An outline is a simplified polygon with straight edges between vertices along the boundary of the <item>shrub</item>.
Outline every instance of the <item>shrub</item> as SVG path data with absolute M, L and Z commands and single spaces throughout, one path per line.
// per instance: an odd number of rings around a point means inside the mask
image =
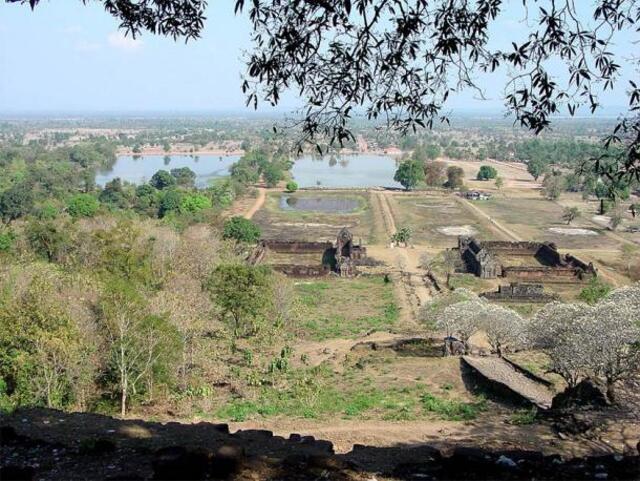
M 402 227 L 395 233 L 391 237 L 392 242 L 398 243 L 402 243 L 407 244 L 410 240 L 412 235 L 412 231 L 410 227 Z
M 96 213 L 100 205 L 99 201 L 96 198 L 89 194 L 77 194 L 70 199 L 67 205 L 67 211 L 73 218 L 82 217 L 93 217 Z
M 478 172 L 477 177 L 478 180 L 487 180 L 494 179 L 496 178 L 498 174 L 496 169 L 492 167 L 487 165 L 482 165 L 484 166 L 481 166 Z
M 181 193 L 175 190 L 167 190 L 162 197 L 160 204 L 159 213 L 159 217 L 165 217 L 168 213 L 178 211 L 180 208 L 182 201 L 182 197 Z
M 5 232 L 0 232 L 0 252 L 6 252 L 10 250 L 13 245 L 15 239 L 15 235 L 10 231 Z
M 252 221 L 239 216 L 235 216 L 225 222 L 223 230 L 223 238 L 228 239 L 233 239 L 239 242 L 255 243 L 260 239 L 261 235 L 260 228 Z
M 578 296 L 579 299 L 591 305 L 595 304 L 600 300 L 607 296 L 611 291 L 611 286 L 605 283 L 598 278 L 594 277 L 590 281 L 587 287 L 583 288 Z
M 201 210 L 211 208 L 212 206 L 211 200 L 207 197 L 201 194 L 191 194 L 193 195 L 188 195 L 182 199 L 180 206 L 180 212 L 195 213 L 201 211 Z
M 286 190 L 289 192 L 294 192 L 298 190 L 298 185 L 297 183 L 293 181 L 289 181 L 286 185 Z

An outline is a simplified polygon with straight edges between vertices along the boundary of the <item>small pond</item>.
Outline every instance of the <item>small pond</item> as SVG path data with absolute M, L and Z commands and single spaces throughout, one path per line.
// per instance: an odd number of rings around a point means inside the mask
M 287 211 L 301 211 L 326 213 L 347 214 L 358 210 L 360 204 L 358 200 L 350 197 L 332 196 L 320 196 L 316 197 L 304 196 L 303 197 L 287 195 L 281 195 L 279 203 L 280 209 Z

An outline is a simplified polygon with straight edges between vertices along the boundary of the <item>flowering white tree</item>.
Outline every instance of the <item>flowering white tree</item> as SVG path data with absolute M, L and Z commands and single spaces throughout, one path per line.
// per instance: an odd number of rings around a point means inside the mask
M 611 292 L 604 300 L 606 302 L 612 302 L 616 303 L 620 302 L 625 304 L 636 310 L 636 313 L 639 313 L 636 320 L 640 323 L 640 282 L 636 282 L 635 284 L 619 288 Z
M 575 386 L 581 379 L 590 378 L 605 381 L 607 388 L 607 396 L 612 402 L 615 398 L 615 384 L 639 372 L 640 368 L 640 284 L 617 289 L 593 307 L 581 304 L 550 303 L 536 314 L 528 329 L 528 341 L 532 347 L 543 349 L 551 358 L 553 370 L 562 376 L 569 386 Z
M 465 353 L 469 350 L 468 342 L 469 338 L 479 330 L 481 321 L 479 314 L 485 309 L 486 301 L 479 299 L 474 299 L 449 305 L 438 315 L 436 324 L 437 328 L 444 332 L 447 337 L 457 336 L 465 347 Z
M 513 348 L 524 344 L 526 323 L 523 317 L 513 310 L 494 304 L 486 303 L 483 307 L 482 312 L 478 313 L 480 318 L 480 328 L 486 335 L 493 352 L 501 356 L 505 348 Z
M 588 314 L 593 309 L 586 304 L 578 303 L 569 303 L 553 302 L 546 305 L 538 311 L 528 324 L 527 335 L 527 340 L 531 347 L 543 349 L 557 345 L 559 341 L 566 339 L 571 333 L 576 331 L 574 323 L 577 319 Z
M 583 328 L 577 337 L 582 346 L 588 372 L 604 381 L 607 387 L 607 396 L 610 401 L 615 401 L 615 384 L 630 377 L 640 370 L 640 312 L 634 304 L 637 298 L 633 297 L 626 300 L 620 298 L 617 302 L 605 301 L 598 303 L 592 314 L 581 319 L 580 324 Z

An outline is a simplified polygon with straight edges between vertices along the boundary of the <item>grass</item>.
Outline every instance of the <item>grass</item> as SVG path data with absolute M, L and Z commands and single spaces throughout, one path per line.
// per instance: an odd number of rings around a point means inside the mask
M 519 410 L 514 413 L 510 416 L 509 423 L 516 425 L 530 425 L 535 423 L 537 415 L 537 411 L 536 407 L 531 409 L 525 409 Z
M 296 291 L 301 307 L 300 324 L 296 326 L 301 336 L 317 340 L 344 337 L 353 337 L 374 330 L 388 329 L 396 323 L 400 312 L 394 300 L 392 286 L 379 277 L 362 277 L 355 279 L 333 279 L 329 281 L 313 281 L 296 284 Z
M 450 276 L 450 287 L 453 289 L 462 288 L 466 288 L 473 291 L 478 292 L 485 292 L 483 291 L 491 290 L 492 284 L 472 274 L 462 273 L 456 273 Z
M 393 196 L 393 204 L 396 224 L 411 227 L 413 234 L 413 241 L 417 243 L 425 243 L 435 247 L 454 247 L 457 243 L 457 236 L 451 235 L 446 235 L 438 230 L 438 228 L 454 226 L 469 225 L 474 227 L 478 232 L 477 237 L 482 238 L 489 238 L 493 235 L 483 224 L 479 222 L 475 215 L 463 207 L 450 196 L 438 196 L 417 194 L 411 195 Z
M 402 387 L 382 388 L 363 383 L 353 389 L 341 391 L 337 386 L 342 384 L 335 381 L 312 379 L 295 375 L 287 388 L 278 388 L 271 386 L 261 388 L 252 399 L 235 398 L 231 400 L 219 408 L 214 415 L 218 419 L 240 422 L 252 419 L 277 417 L 317 419 L 321 418 L 338 417 L 344 419 L 375 419 L 405 421 L 434 417 L 445 420 L 460 421 L 475 419 L 485 408 L 486 402 L 482 399 L 470 402 L 439 397 L 425 391 L 424 386 L 419 384 L 411 387 Z
M 437 414 L 441 419 L 453 421 L 473 420 L 481 413 L 486 410 L 486 401 L 482 398 L 474 402 L 466 402 L 458 400 L 441 398 L 427 392 L 422 395 L 421 400 L 422 406 L 425 411 Z

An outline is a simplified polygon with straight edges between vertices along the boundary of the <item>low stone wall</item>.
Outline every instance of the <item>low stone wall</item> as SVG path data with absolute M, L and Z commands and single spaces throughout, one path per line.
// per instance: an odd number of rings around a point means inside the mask
M 329 267 L 320 264 L 311 266 L 307 265 L 287 264 L 275 264 L 270 266 L 275 270 L 291 277 L 320 277 L 328 275 L 330 271 Z
M 295 253 L 299 254 L 308 253 L 322 253 L 328 249 L 332 249 L 334 245 L 330 242 L 310 242 L 292 241 L 270 240 L 264 240 L 259 244 L 263 247 L 278 253 Z
M 517 256 L 519 255 L 526 256 L 530 256 L 535 255 L 544 244 L 537 242 L 531 242 L 525 241 L 521 242 L 499 241 L 482 241 L 480 243 L 482 247 L 494 252 Z
M 503 268 L 503 277 L 510 279 L 516 279 L 525 281 L 538 280 L 543 280 L 547 282 L 576 282 L 588 280 L 592 276 L 584 276 L 581 270 L 573 267 L 550 267 L 546 266 L 534 267 L 526 267 L 512 266 Z
M 523 302 L 536 303 L 549 302 L 558 299 L 558 295 L 548 294 L 544 292 L 544 286 L 541 284 L 526 284 L 512 283 L 509 285 L 503 285 L 499 286 L 497 291 L 483 293 L 481 296 L 494 301 L 513 302 Z

